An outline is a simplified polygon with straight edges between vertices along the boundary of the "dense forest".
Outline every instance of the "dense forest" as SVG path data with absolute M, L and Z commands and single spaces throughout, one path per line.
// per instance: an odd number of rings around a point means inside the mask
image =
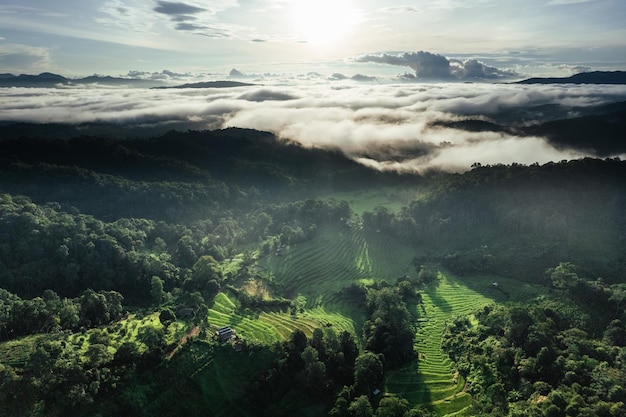
M 51 138 L 34 135 L 0 141 L 0 416 L 214 415 L 219 416 L 421 416 L 448 415 L 626 416 L 626 218 L 626 163 L 617 158 L 572 160 L 542 165 L 479 165 L 462 174 L 430 173 L 423 175 L 378 172 L 360 165 L 338 152 L 306 148 L 254 130 L 172 132 L 155 138 L 120 138 L 85 136 Z M 442 368 L 431 361 L 441 356 Z

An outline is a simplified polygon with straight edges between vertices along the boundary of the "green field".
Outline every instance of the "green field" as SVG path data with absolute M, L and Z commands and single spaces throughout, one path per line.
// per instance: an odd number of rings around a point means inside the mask
M 286 293 L 293 296 L 302 295 L 308 300 L 307 307 L 312 308 L 331 303 L 327 298 L 340 291 L 349 284 L 363 280 L 386 280 L 393 283 L 399 277 L 415 273 L 415 269 L 411 262 L 415 253 L 413 249 L 385 235 L 356 226 L 346 226 L 339 230 L 321 227 L 315 239 L 286 248 L 279 256 L 272 256 L 258 261 L 263 273 L 273 276 L 276 282 L 284 288 Z
M 442 333 L 446 324 L 457 317 L 470 315 L 475 311 L 483 307 L 497 302 L 514 301 L 533 298 L 545 291 L 542 287 L 503 277 L 485 276 L 465 277 L 461 279 L 446 273 L 439 273 L 437 281 L 428 285 L 422 294 L 423 302 L 417 306 L 413 306 L 415 315 L 419 318 L 415 349 L 419 354 L 418 360 L 404 368 L 388 374 L 386 392 L 401 395 L 414 405 L 423 404 L 428 406 L 440 416 L 463 412 L 471 403 L 471 396 L 464 391 L 466 383 L 455 371 L 454 365 L 441 348 Z M 498 283 L 498 290 L 492 286 L 493 281 Z

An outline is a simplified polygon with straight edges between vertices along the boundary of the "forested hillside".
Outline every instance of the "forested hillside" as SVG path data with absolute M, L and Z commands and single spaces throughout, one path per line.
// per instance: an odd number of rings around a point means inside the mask
M 618 159 L 586 159 L 542 165 L 475 166 L 464 174 L 431 173 L 426 175 L 383 173 L 359 165 L 338 152 L 305 148 L 256 130 L 174 132 L 151 138 L 74 137 L 56 138 L 40 135 L 0 140 L 0 416 L 45 415 L 393 416 L 466 415 L 531 415 L 626 415 L 626 343 L 624 303 L 626 274 L 626 163 Z M 217 329 L 235 331 L 222 341 Z

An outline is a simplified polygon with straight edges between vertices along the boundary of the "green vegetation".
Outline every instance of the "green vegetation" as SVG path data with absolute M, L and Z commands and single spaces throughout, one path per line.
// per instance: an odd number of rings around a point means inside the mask
M 174 132 L 158 138 L 118 140 L 99 138 L 0 140 L 0 415 L 274 416 L 397 417 L 462 415 L 624 416 L 626 368 L 626 280 L 626 220 L 626 164 L 616 159 L 572 161 L 546 165 L 478 166 L 466 174 L 418 176 L 376 173 L 332 152 L 304 149 L 261 132 L 233 129 L 214 132 Z

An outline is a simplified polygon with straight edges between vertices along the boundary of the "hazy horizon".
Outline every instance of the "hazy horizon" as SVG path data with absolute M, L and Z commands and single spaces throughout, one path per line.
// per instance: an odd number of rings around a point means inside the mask
M 626 29 L 623 24 L 624 5 L 614 0 L 533 0 L 525 2 L 485 0 L 438 0 L 429 2 L 366 0 L 316 0 L 221 0 L 208 3 L 197 0 L 173 1 L 104 0 L 78 3 L 65 0 L 50 2 L 39 0 L 3 0 L 0 5 L 0 72 L 33 74 L 47 71 L 72 77 L 102 74 L 118 76 L 134 72 L 210 73 L 226 74 L 234 67 L 246 74 L 344 73 L 372 76 L 390 76 L 399 72 L 395 64 L 412 68 L 410 61 L 404 64 L 383 58 L 416 55 L 422 52 L 445 57 L 453 64 L 475 60 L 506 73 L 527 76 L 565 76 L 585 70 L 626 70 Z

